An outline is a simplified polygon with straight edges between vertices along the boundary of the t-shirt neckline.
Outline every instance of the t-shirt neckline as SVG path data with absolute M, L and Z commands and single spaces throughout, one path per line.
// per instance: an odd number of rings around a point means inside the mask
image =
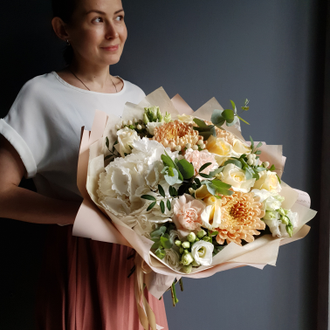
M 59 76 L 56 71 L 53 71 L 51 72 L 60 83 L 67 87 L 75 90 L 82 93 L 90 93 L 94 94 L 110 96 L 114 96 L 122 94 L 125 90 L 126 89 L 126 85 L 125 80 L 118 76 L 115 76 L 122 80 L 123 84 L 123 87 L 119 92 L 115 93 L 105 93 L 92 91 L 86 90 L 83 89 L 72 85 L 68 83 Z

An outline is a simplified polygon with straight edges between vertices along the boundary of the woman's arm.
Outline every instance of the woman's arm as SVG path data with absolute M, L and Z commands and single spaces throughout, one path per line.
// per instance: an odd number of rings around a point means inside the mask
M 35 223 L 54 224 L 73 224 L 75 216 L 79 208 L 80 203 L 71 201 L 69 202 L 46 197 L 35 192 L 19 187 L 20 182 L 24 175 L 25 171 L 24 165 L 19 155 L 9 142 L 2 136 L 0 136 L 0 217 Z

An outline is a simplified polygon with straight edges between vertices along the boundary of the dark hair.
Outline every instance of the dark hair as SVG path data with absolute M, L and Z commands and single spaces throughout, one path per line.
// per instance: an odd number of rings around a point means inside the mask
M 61 18 L 64 22 L 69 24 L 71 22 L 74 11 L 76 7 L 76 1 L 78 0 L 52 0 L 53 17 L 57 17 Z M 74 55 L 73 50 L 71 46 L 67 44 L 64 50 L 63 55 L 65 61 L 67 65 L 70 64 L 72 60 Z

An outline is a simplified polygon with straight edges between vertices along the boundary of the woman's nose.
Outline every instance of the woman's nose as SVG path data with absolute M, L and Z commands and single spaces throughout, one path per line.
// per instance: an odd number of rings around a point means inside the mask
M 117 38 L 119 35 L 114 24 L 113 23 L 109 23 L 107 28 L 106 39 L 110 40 L 111 39 Z

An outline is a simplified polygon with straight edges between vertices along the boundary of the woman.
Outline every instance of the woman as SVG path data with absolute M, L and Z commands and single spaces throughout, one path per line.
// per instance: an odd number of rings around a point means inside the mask
M 134 278 L 126 278 L 133 265 L 132 259 L 128 259 L 133 251 L 127 247 L 97 242 L 71 236 L 73 222 L 81 200 L 76 184 L 76 170 L 81 126 L 91 129 L 95 108 L 107 112 L 111 117 L 120 115 L 126 101 L 137 103 L 145 96 L 142 90 L 129 82 L 109 74 L 109 65 L 119 62 L 127 36 L 121 0 L 53 0 L 54 14 L 52 25 L 57 36 L 68 44 L 68 50 L 66 54 L 69 65 L 63 71 L 51 73 L 36 77 L 25 84 L 20 92 L 6 117 L 0 121 L 1 144 L 0 156 L 0 216 L 28 222 L 39 223 L 69 225 L 55 228 L 49 243 L 50 248 L 47 257 L 47 264 L 42 277 L 44 286 L 41 291 L 38 309 L 38 328 L 43 329 L 77 329 L 81 330 L 100 329 L 143 329 L 139 323 L 134 297 Z M 167 329 L 167 324 L 163 301 L 159 301 L 149 295 L 148 299 L 156 315 L 157 323 Z M 37 189 L 37 193 L 18 187 L 23 175 L 33 178 Z

